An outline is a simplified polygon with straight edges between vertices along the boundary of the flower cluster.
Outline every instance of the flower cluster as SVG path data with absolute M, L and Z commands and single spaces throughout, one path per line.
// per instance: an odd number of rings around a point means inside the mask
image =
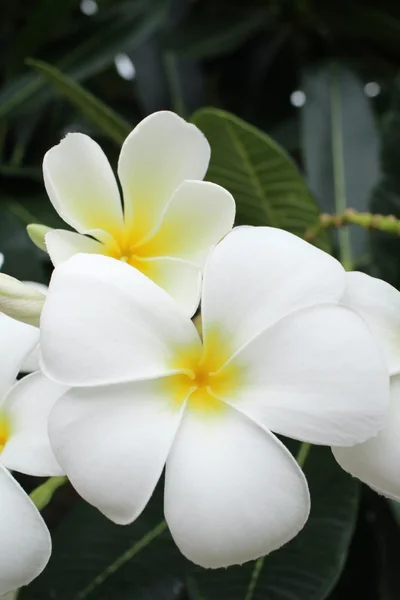
M 171 534 L 183 554 L 198 565 L 213 568 L 243 563 L 272 552 L 294 537 L 306 523 L 311 505 L 307 481 L 299 464 L 278 436 L 286 436 L 304 443 L 330 445 L 340 465 L 381 493 L 400 499 L 399 445 L 400 411 L 400 294 L 389 285 L 360 273 L 346 273 L 337 260 L 287 231 L 266 227 L 233 227 L 235 207 L 232 195 L 217 185 L 204 181 L 211 149 L 201 132 L 172 113 L 162 112 L 148 117 L 134 129 L 123 145 L 117 168 L 124 198 L 122 204 L 112 169 L 99 146 L 86 135 L 70 134 L 44 157 L 44 176 L 47 192 L 58 214 L 78 233 L 33 225 L 28 230 L 36 244 L 47 250 L 55 267 L 47 297 L 5 276 L 0 281 L 0 311 L 1 338 L 8 350 L 0 362 L 0 535 L 8 540 L 8 555 L 0 555 L 0 594 L 27 583 L 43 569 L 50 552 L 49 536 L 40 515 L 6 469 L 37 475 L 65 473 L 80 495 L 118 525 L 130 523 L 141 514 L 165 469 L 164 512 Z M 40 369 L 14 383 L 25 358 L 39 342 L 40 334 Z M 201 334 L 192 321 L 201 301 Z M 40 329 L 33 327 L 40 316 Z

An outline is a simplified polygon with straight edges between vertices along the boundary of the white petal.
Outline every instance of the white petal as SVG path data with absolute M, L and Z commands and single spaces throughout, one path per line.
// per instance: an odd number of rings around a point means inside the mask
M 307 484 L 303 474 L 294 459 L 282 444 L 269 432 L 263 430 L 242 415 L 227 406 L 224 412 L 214 417 L 201 417 L 187 410 L 167 461 L 165 487 L 165 514 L 172 536 L 183 554 L 193 562 L 207 568 L 215 568 L 238 564 L 263 556 L 285 544 L 299 532 L 306 522 L 309 511 L 309 500 Z
M 243 368 L 243 380 L 230 401 L 237 408 L 276 433 L 304 441 L 327 445 L 351 445 L 362 441 L 376 434 L 386 423 L 389 401 L 389 377 L 385 363 L 366 325 L 356 313 L 340 305 L 323 305 L 302 310 L 287 317 L 261 334 L 240 351 L 236 355 L 237 364 Z
M 25 324 L 0 313 L 0 346 L 1 350 L 0 371 L 0 398 L 5 394 L 14 382 L 19 372 L 24 361 L 37 345 L 39 341 L 39 329 L 30 325 Z
M 342 301 L 360 314 L 366 322 L 383 351 L 391 374 L 400 373 L 400 294 L 394 287 L 383 281 L 360 272 L 351 272 L 346 274 L 347 282 L 346 290 Z
M 41 343 L 44 373 L 62 384 L 69 386 L 99 385 L 160 376 L 175 371 L 171 366 L 177 349 L 187 345 L 201 344 L 194 325 L 167 293 L 139 271 L 125 263 L 108 257 L 97 255 L 79 254 L 57 267 L 53 275 L 41 320 Z
M 162 382 L 143 382 L 101 387 L 93 389 L 74 389 L 69 391 L 56 405 L 50 417 L 49 433 L 54 451 L 74 487 L 84 499 L 95 506 L 114 522 L 124 524 L 132 522 L 142 511 L 150 498 L 164 467 L 167 456 L 181 419 L 182 410 L 169 403 L 163 392 Z
M 1 252 L 0 254 L 0 269 L 1 269 L 4 263 L 4 256 Z
M 2 401 L 0 405 L 0 410 L 5 413 L 11 424 L 11 434 L 0 456 L 2 462 L 7 468 L 31 475 L 40 476 L 49 476 L 62 475 L 63 471 L 57 462 L 51 449 L 48 434 L 48 421 L 50 412 L 58 399 L 64 394 L 66 388 L 55 383 L 46 378 L 42 373 L 37 372 L 25 377 L 14 385 Z
M 119 159 L 118 172 L 123 191 L 125 220 L 129 228 L 133 226 L 135 238 L 145 237 L 158 226 L 163 211 L 177 187 L 186 179 L 202 180 L 206 172 L 210 156 L 210 147 L 202 132 L 195 126 L 186 122 L 176 114 L 164 110 L 150 115 L 137 125 L 124 142 Z
M 1 541 L 0 560 L 0 594 L 4 594 L 27 584 L 40 574 L 48 562 L 51 551 L 51 539 L 46 526 L 38 511 L 25 492 L 0 463 L 0 537 Z
M 31 373 L 40 370 L 40 344 L 38 344 L 29 354 L 26 358 L 21 365 L 20 370 L 23 373 Z
M 203 331 L 206 342 L 209 329 L 217 326 L 230 337 L 231 351 L 235 351 L 257 334 L 286 315 L 298 309 L 326 302 L 334 302 L 339 300 L 344 292 L 345 282 L 345 273 L 339 262 L 327 254 L 288 232 L 268 227 L 237 227 L 212 250 L 205 269 L 202 299 Z
M 211 248 L 218 242 L 232 229 L 235 216 L 235 203 L 231 194 L 222 187 L 210 182 L 196 181 L 184 181 L 175 192 L 165 210 L 160 227 L 152 238 L 140 248 L 150 256 L 170 256 L 177 257 L 194 262 L 202 266 Z
M 347 448 L 336 447 L 332 449 L 336 459 L 343 469 L 364 482 L 380 493 L 393 499 L 400 500 L 400 376 L 393 376 L 391 380 L 391 402 L 389 418 L 385 427 L 377 436 L 363 443 Z
M 38 343 L 37 345 L 24 361 L 19 370 L 24 373 L 30 373 L 39 370 L 40 346 Z M 24 283 L 32 287 L 46 296 L 48 291 L 48 286 L 37 282 L 26 281 Z M 40 316 L 39 314 L 38 326 L 40 321 Z
M 174 258 L 165 257 L 163 258 L 138 260 L 138 266 L 140 266 L 140 271 L 165 290 L 178 304 L 186 315 L 192 317 L 199 306 L 202 280 L 200 268 L 196 265 L 185 260 Z
M 98 241 L 90 237 L 73 232 L 61 230 L 53 230 L 46 234 L 46 247 L 51 260 L 54 266 L 58 265 L 74 255 L 78 253 L 103 254 L 105 249 L 104 245 Z
M 104 229 L 111 232 L 120 230 L 123 222 L 121 202 L 117 183 L 108 160 L 99 145 L 87 135 L 76 133 L 70 133 L 61 142 L 46 153 L 43 164 L 43 172 L 46 189 L 53 206 L 64 221 L 81 233 L 96 229 Z

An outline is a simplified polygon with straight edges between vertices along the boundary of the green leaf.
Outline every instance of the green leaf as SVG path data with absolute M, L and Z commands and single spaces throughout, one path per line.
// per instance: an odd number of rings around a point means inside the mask
M 385 116 L 383 123 L 381 146 L 381 177 L 371 196 L 370 212 L 388 215 L 392 214 L 400 219 L 400 78 L 398 78 L 394 86 L 390 109 Z M 398 236 L 373 231 L 371 235 L 372 243 L 372 253 L 374 261 L 374 274 L 400 289 L 400 241 Z
M 14 203 L 7 198 L 1 198 L 0 207 L 0 250 L 4 255 L 5 259 L 2 271 L 18 279 L 36 281 L 42 283 L 47 283 L 44 265 L 46 259 L 46 255 L 33 245 L 27 234 L 23 221 L 10 210 Z
M 271 11 L 269 7 L 259 5 L 238 7 L 233 6 L 227 11 L 225 5 L 220 8 L 212 5 L 199 5 L 193 7 L 188 19 L 183 21 L 181 25 L 173 30 L 166 40 L 167 48 L 175 52 L 180 56 L 201 59 L 216 57 L 235 51 L 249 38 L 257 32 L 264 28 L 271 15 Z
M 99 11 L 99 15 L 91 19 L 90 26 L 81 27 L 58 43 L 65 51 L 54 61 L 57 68 L 76 81 L 82 82 L 106 69 L 114 62 L 115 56 L 118 52 L 128 52 L 143 42 L 160 28 L 166 16 L 168 6 L 165 0 L 145 0 L 133 2 L 123 3 L 111 9 Z M 44 77 L 38 74 L 26 73 L 4 85 L 0 91 L 0 118 L 16 117 L 26 113 L 39 110 L 52 98 L 52 88 L 46 88 L 46 81 Z
M 333 588 L 339 577 L 343 568 L 354 529 L 358 509 L 359 491 L 358 482 L 344 473 L 337 464 L 332 455 L 330 449 L 314 446 L 311 451 L 305 465 L 305 472 L 310 488 L 312 505 L 310 518 L 298 536 L 279 550 L 260 560 L 242 567 L 235 567 L 224 570 L 200 570 L 189 579 L 189 596 L 191 600 L 324 600 Z
M 198 110 L 192 117 L 192 122 L 201 129 L 209 141 L 212 149 L 210 166 L 206 178 L 228 189 L 234 196 L 237 206 L 237 224 L 268 225 L 284 229 L 303 237 L 306 230 L 317 222 L 319 212 L 315 201 L 297 168 L 285 151 L 266 134 L 231 114 L 212 108 Z M 322 248 L 329 251 L 329 240 L 325 232 L 315 242 Z
M 301 119 L 304 157 L 309 185 L 315 194 L 323 211 L 329 213 L 343 212 L 347 207 L 362 212 L 367 212 L 370 194 L 378 178 L 378 142 L 377 131 L 370 102 L 365 94 L 363 84 L 357 76 L 343 66 L 331 64 L 305 71 L 302 86 L 306 96 L 306 101 L 300 112 Z M 368 234 L 360 228 L 344 228 L 339 232 L 340 258 L 347 268 L 351 268 L 353 263 L 362 260 L 367 250 Z
M 124 120 L 114 111 L 70 78 L 62 73 L 56 68 L 42 61 L 37 61 L 29 59 L 26 63 L 33 67 L 44 76 L 47 81 L 53 86 L 66 98 L 88 119 L 110 136 L 110 138 L 121 144 L 132 129 L 131 125 Z
M 143 514 L 131 525 L 119 526 L 106 519 L 99 511 L 82 501 L 78 504 L 53 533 L 53 551 L 48 567 L 28 588 L 23 588 L 18 600 L 132 600 L 178 600 L 183 586 L 181 576 L 185 563 L 167 530 L 162 511 L 162 490 L 160 485 Z

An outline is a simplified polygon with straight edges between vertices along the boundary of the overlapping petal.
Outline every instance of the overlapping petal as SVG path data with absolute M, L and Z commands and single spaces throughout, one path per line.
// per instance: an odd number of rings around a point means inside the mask
M 174 372 L 172 361 L 178 348 L 188 345 L 200 345 L 200 340 L 194 326 L 169 295 L 139 271 L 122 262 L 104 256 L 80 254 L 73 257 L 56 269 L 51 282 L 41 321 L 41 340 L 44 373 L 66 386 L 84 386 L 108 384 L 160 376 Z
M 0 344 L 1 348 L 0 373 L 0 398 L 5 394 L 14 382 L 25 360 L 38 344 L 39 340 L 39 330 L 35 327 L 20 322 L 5 315 L 0 312 Z
M 165 488 L 165 514 L 173 538 L 184 555 L 195 563 L 205 567 L 216 568 L 244 562 L 266 554 L 281 546 L 295 536 L 306 522 L 309 510 L 309 500 L 307 484 L 300 468 L 285 447 L 270 432 L 264 431 L 245 417 L 227 406 L 217 418 L 199 418 L 190 411 L 186 413 L 167 461 Z
M 173 113 L 166 111 L 160 111 L 149 116 L 139 123 L 127 138 L 122 147 L 118 167 L 118 173 L 123 191 L 125 221 L 128 227 L 132 229 L 134 238 L 139 241 L 158 227 L 163 212 L 173 193 L 185 179 L 202 180 L 206 172 L 210 156 L 210 147 L 205 137 L 199 129 Z
M 185 181 L 178 188 L 173 195 L 163 214 L 160 227 L 152 238 L 146 243 L 141 246 L 140 251 L 151 256 L 167 256 L 176 257 L 190 261 L 202 267 L 211 247 L 218 242 L 232 229 L 235 216 L 235 203 L 231 194 L 222 187 L 210 182 L 196 181 Z
M 267 428 L 277 433 L 307 442 L 328 445 L 351 445 L 375 435 L 386 424 L 389 404 L 389 379 L 386 366 L 368 328 L 357 314 L 343 306 L 326 304 L 301 310 L 286 317 L 262 333 L 241 350 L 234 359 L 243 371 L 243 378 L 236 392 L 232 394 L 229 400 L 233 405 Z
M 391 374 L 400 373 L 400 293 L 388 283 L 360 272 L 351 272 L 346 274 L 347 283 L 342 302 L 353 309 L 361 315 L 367 324 L 383 351 Z
M 357 477 L 383 495 L 400 501 L 400 375 L 391 377 L 391 403 L 389 417 L 383 430 L 376 436 L 363 443 L 347 448 L 333 447 L 333 454 L 342 468 L 353 476 Z
M 182 409 L 169 402 L 164 392 L 162 380 L 99 387 L 95 389 L 75 389 L 66 393 L 56 405 L 50 417 L 49 431 L 55 453 L 71 481 L 81 495 L 116 523 L 124 524 L 132 522 L 142 511 L 149 499 L 163 470 L 166 459 L 181 419 Z
M 36 508 L 20 486 L 0 463 L 0 594 L 4 594 L 29 583 L 38 576 L 47 564 L 51 551 L 51 539 L 45 523 Z
M 212 251 L 205 268 L 202 299 L 203 331 L 206 345 L 209 330 L 217 326 L 229 337 L 232 353 L 263 330 L 286 315 L 296 310 L 321 303 L 338 301 L 343 294 L 345 286 L 345 273 L 340 264 L 334 258 L 297 237 L 283 230 L 265 227 L 238 227 L 225 237 Z
M 52 230 L 46 234 L 46 247 L 52 263 L 56 266 L 77 253 L 104 254 L 106 249 L 102 243 L 90 237 L 73 232 L 61 230 Z
M 0 411 L 5 414 L 10 423 L 10 436 L 1 453 L 1 462 L 9 469 L 36 476 L 49 476 L 62 475 L 63 471 L 56 460 L 51 447 L 47 429 L 49 415 L 56 402 L 67 389 L 49 380 L 39 371 L 25 377 L 15 384 L 0 403 Z
M 110 165 L 104 153 L 98 144 L 88 136 L 80 133 L 70 133 L 58 145 L 50 149 L 45 155 L 43 165 L 43 171 L 45 186 L 50 199 L 55 209 L 63 220 L 79 232 L 83 233 L 96 229 L 105 229 L 109 231 L 120 231 L 123 224 L 122 206 L 117 183 Z

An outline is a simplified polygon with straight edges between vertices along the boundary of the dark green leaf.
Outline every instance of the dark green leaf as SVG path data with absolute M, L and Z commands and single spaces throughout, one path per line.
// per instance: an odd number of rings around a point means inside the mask
M 144 512 L 132 525 L 124 526 L 115 525 L 95 509 L 82 501 L 72 511 L 53 534 L 53 552 L 48 566 L 42 575 L 20 594 L 19 600 L 137 600 L 177 600 L 181 595 L 183 585 L 180 575 L 183 568 L 184 560 L 172 540 L 166 528 L 162 512 L 162 492 L 161 487 L 151 500 Z
M 87 118 L 118 143 L 122 143 L 131 130 L 133 128 L 114 111 L 78 84 L 55 68 L 41 61 L 28 60 L 28 64 L 38 70 L 46 79 L 49 83 L 53 86 L 66 98 Z
M 365 94 L 362 82 L 349 70 L 341 66 L 329 65 L 307 71 L 304 76 L 303 87 L 307 99 L 301 110 L 303 147 L 308 181 L 319 202 L 322 210 L 329 213 L 341 212 L 349 207 L 361 212 L 368 211 L 368 204 L 371 191 L 378 178 L 378 143 L 376 126 L 369 101 Z M 342 261 L 354 262 L 362 258 L 367 249 L 368 234 L 358 227 L 351 231 L 343 230 L 339 233 L 341 244 L 351 246 L 347 253 L 351 256 L 341 256 Z M 346 254 L 346 248 L 341 248 L 342 254 Z
M 12 201 L 7 202 L 7 199 L 2 198 L 0 205 L 0 252 L 4 254 L 5 259 L 3 269 L 4 272 L 19 279 L 35 281 L 43 283 L 47 283 L 44 267 L 46 256 L 43 252 L 34 247 L 27 234 L 24 223 L 9 208 L 13 206 Z
M 340 469 L 328 448 L 313 447 L 305 465 L 305 473 L 309 484 L 312 503 L 311 515 L 306 525 L 300 534 L 282 548 L 264 559 L 245 566 L 213 571 L 200 571 L 189 579 L 190 600 L 322 600 L 326 598 L 339 578 L 345 562 L 357 515 L 359 494 L 359 486 L 357 481 L 351 478 Z
M 232 7 L 228 12 L 222 8 L 219 12 L 215 6 L 211 6 L 211 10 L 200 5 L 191 12 L 189 19 L 173 30 L 166 41 L 168 49 L 172 50 L 181 56 L 199 59 L 210 58 L 229 53 L 237 49 L 250 37 L 264 27 L 271 14 L 271 9 L 266 6 L 254 6 Z
M 372 195 L 370 207 L 371 212 L 386 215 L 392 214 L 400 219 L 400 83 L 398 79 L 394 88 L 391 108 L 385 118 L 382 135 L 381 164 L 382 176 Z M 400 287 L 400 241 L 398 236 L 381 232 L 375 232 L 371 235 L 372 243 L 372 250 L 374 261 L 374 273 L 398 288 Z
M 268 225 L 284 229 L 303 237 L 306 230 L 317 222 L 319 212 L 315 201 L 294 163 L 282 148 L 264 133 L 233 115 L 217 109 L 208 108 L 197 111 L 192 117 L 192 121 L 204 132 L 212 147 L 211 161 L 206 178 L 227 188 L 234 196 L 237 206 L 237 224 Z M 318 245 L 326 250 L 330 249 L 327 235 L 323 234 L 317 240 Z
M 76 81 L 82 82 L 105 69 L 112 64 L 117 53 L 130 51 L 143 41 L 161 26 L 166 15 L 167 5 L 166 0 L 153 0 L 149 2 L 138 2 L 119 5 L 117 10 L 105 11 L 104 15 L 100 14 L 88 31 L 79 29 L 75 37 L 71 36 L 67 41 L 67 52 L 54 62 L 56 67 Z M 9 117 L 40 109 L 52 96 L 52 88 L 46 88 L 46 79 L 38 74 L 27 73 L 11 81 L 0 90 L 0 118 Z

